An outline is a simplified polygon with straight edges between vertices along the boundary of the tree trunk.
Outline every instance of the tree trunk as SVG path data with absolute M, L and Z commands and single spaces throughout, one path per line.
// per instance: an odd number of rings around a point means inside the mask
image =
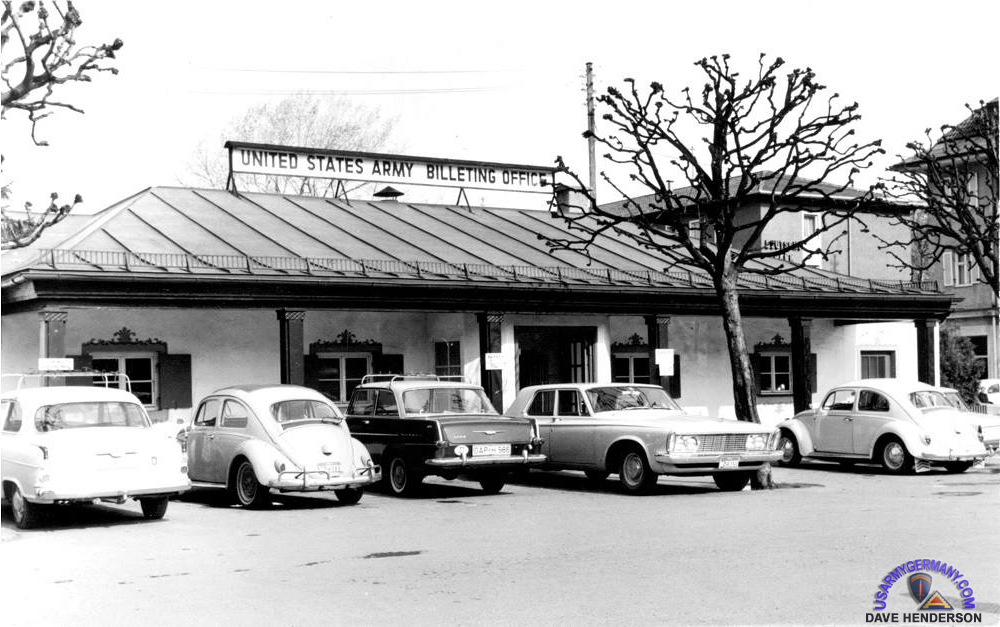
M 714 279 L 716 292 L 721 304 L 723 325 L 726 338 L 731 367 L 735 415 L 738 420 L 760 423 L 756 406 L 756 393 L 749 355 L 743 329 L 742 319 L 738 300 L 739 296 L 736 282 L 737 272 L 729 265 L 721 275 Z

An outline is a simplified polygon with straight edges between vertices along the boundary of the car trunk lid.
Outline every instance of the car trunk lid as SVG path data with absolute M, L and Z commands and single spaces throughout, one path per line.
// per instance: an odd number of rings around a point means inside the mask
M 530 441 L 533 434 L 533 426 L 530 421 L 510 418 L 471 416 L 450 416 L 437 419 L 441 427 L 444 439 L 452 444 L 526 443 Z

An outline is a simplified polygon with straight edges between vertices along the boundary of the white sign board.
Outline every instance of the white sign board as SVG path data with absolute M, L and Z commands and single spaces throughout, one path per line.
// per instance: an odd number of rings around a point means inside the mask
M 655 349 L 655 362 L 659 369 L 660 376 L 673 376 L 674 358 L 674 349 Z
M 73 358 L 38 358 L 38 371 L 72 371 L 74 368 L 74 362 Z
M 551 193 L 554 176 L 554 169 L 535 166 L 494 163 L 327 150 L 312 150 L 301 148 L 227 142 L 230 153 L 231 172 L 238 173 L 351 180 L 391 184 L 412 184 L 537 193 Z
M 503 353 L 485 353 L 485 370 L 502 370 L 504 366 Z

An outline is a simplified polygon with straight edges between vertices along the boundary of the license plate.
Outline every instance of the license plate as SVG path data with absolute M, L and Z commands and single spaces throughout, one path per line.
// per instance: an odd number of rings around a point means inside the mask
M 509 456 L 511 453 L 511 444 L 481 444 L 472 446 L 472 456 Z
M 339 462 L 327 462 L 318 464 L 318 469 L 322 471 L 332 475 L 341 473 L 341 466 Z
M 719 462 L 719 469 L 734 469 L 739 467 L 739 458 L 722 458 Z

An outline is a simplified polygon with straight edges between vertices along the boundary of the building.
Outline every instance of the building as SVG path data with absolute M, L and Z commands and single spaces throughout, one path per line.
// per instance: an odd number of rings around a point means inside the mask
M 564 220 L 548 211 L 419 204 L 396 200 L 366 201 L 171 187 L 145 189 L 76 224 L 48 233 L 31 247 L 2 254 L 2 356 L 4 373 L 33 369 L 40 357 L 74 356 L 77 365 L 128 373 L 134 389 L 157 419 L 190 417 L 192 403 L 215 389 L 234 383 L 292 382 L 314 386 L 342 404 L 365 373 L 414 372 L 464 376 L 485 386 L 498 409 L 507 406 L 522 386 L 557 381 L 648 381 L 672 370 L 672 376 L 659 379 L 686 405 L 709 415 L 732 413 L 728 358 L 710 282 L 693 272 L 663 272 L 664 260 L 619 238 L 599 237 L 588 258 L 576 252 L 551 252 L 542 238 L 573 237 Z M 742 298 L 748 344 L 755 348 L 767 421 L 792 413 L 793 401 L 808 403 L 816 390 L 859 376 L 866 358 L 890 359 L 899 376 L 934 380 L 936 323 L 950 312 L 951 298 L 928 285 L 896 279 L 858 279 L 819 268 L 808 268 L 785 277 L 745 277 Z M 486 163 L 475 166 L 485 170 L 529 172 L 531 168 Z M 418 163 L 420 158 L 365 155 L 357 159 Z M 792 362 L 814 364 L 810 370 L 792 371 Z M 450 162 L 455 173 L 469 162 Z M 284 155 L 286 148 L 259 148 Z M 673 360 L 657 350 L 674 349 Z

